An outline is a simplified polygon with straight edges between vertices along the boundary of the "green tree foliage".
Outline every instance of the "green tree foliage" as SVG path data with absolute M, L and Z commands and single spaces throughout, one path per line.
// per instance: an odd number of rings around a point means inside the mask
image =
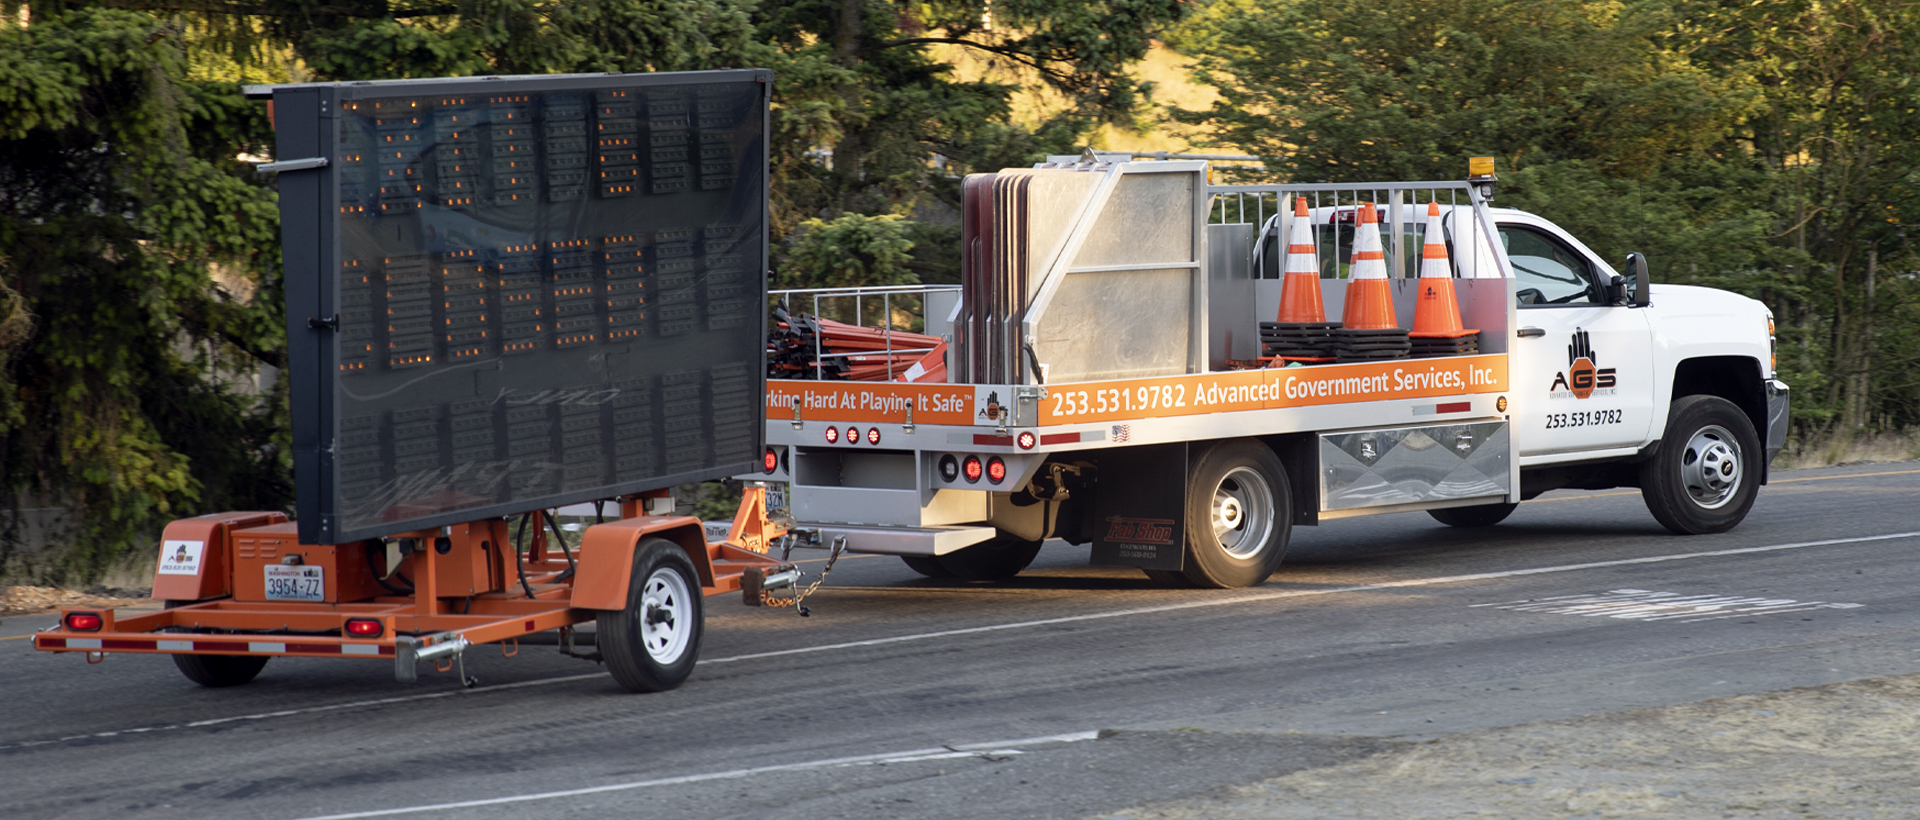
M 41 14 L 31 25 L 0 24 L 0 479 L 11 496 L 58 499 L 75 507 L 76 548 L 45 572 L 93 575 L 171 515 L 214 509 L 282 506 L 289 496 L 285 461 L 276 445 L 276 404 L 235 388 L 259 363 L 280 364 L 279 296 L 273 279 L 260 273 L 277 266 L 277 216 L 270 192 L 249 180 L 234 155 L 260 145 L 265 117 L 239 101 L 237 87 L 188 82 L 181 27 L 145 14 L 100 8 Z
M 1547 215 L 1614 260 L 1638 250 L 1652 258 L 1656 279 L 1727 287 L 1766 300 L 1781 320 L 1783 376 L 1796 387 L 1796 416 L 1807 425 L 1920 424 L 1920 392 L 1915 383 L 1915 253 L 1905 239 L 1920 156 L 1920 85 L 1911 81 L 1920 65 L 1920 19 L 1912 2 L 1558 2 L 1527 0 L 1439 3 L 1391 0 L 1362 4 L 1217 0 L 1177 41 L 1201 53 L 1201 76 L 1222 94 L 1213 109 L 1180 115 L 1209 127 L 1220 145 L 1266 155 L 1282 177 L 1305 181 L 1459 178 L 1467 155 L 1496 155 L 1502 177 L 1500 203 Z
M 664 71 L 757 66 L 776 70 L 773 181 L 776 240 L 793 233 L 794 284 L 870 284 L 953 279 L 957 270 L 957 174 L 1024 163 L 1068 147 L 1097 122 L 1130 120 L 1145 97 L 1125 68 L 1144 54 L 1155 31 L 1181 17 L 1178 0 L 963 0 L 929 5 L 868 0 L 346 0 L 67 0 L 30 4 L 0 0 L 0 401 L 0 478 L 15 498 L 76 507 L 79 548 L 52 571 L 84 576 L 141 547 L 171 517 L 219 509 L 284 507 L 289 499 L 284 388 L 263 397 L 239 388 L 260 366 L 285 362 L 273 193 L 235 157 L 270 155 L 272 138 L 261 106 L 243 102 L 236 86 L 206 78 L 290 74 L 305 81 L 527 73 Z M 1011 83 L 961 79 L 946 61 L 959 49 L 1028 71 L 1067 102 L 1058 116 L 1034 129 L 1012 124 Z
M 786 265 L 778 274 L 778 285 L 788 287 L 835 287 L 880 286 L 914 284 L 917 278 L 908 266 L 913 244 L 905 218 L 892 214 L 871 217 L 849 213 L 830 221 L 815 219 L 802 223 L 786 256 Z

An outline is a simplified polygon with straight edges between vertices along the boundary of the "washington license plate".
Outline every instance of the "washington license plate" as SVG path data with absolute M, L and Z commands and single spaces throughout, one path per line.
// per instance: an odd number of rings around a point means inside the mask
M 300 565 L 273 565 L 265 565 L 265 591 L 267 600 L 279 600 L 321 602 L 325 600 L 324 568 L 320 566 Z

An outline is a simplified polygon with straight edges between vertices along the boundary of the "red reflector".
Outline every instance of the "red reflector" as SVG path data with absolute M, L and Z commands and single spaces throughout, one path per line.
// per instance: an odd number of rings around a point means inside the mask
M 993 483 L 997 484 L 1003 482 L 1007 475 L 1006 466 L 1002 460 L 996 457 L 992 459 L 988 462 L 986 470 L 988 479 Z
M 382 621 L 367 619 L 349 619 L 344 626 L 347 634 L 356 637 L 378 637 L 384 632 Z
M 981 477 L 983 472 L 981 460 L 976 456 L 968 456 L 964 462 L 963 467 L 963 472 L 964 476 L 969 483 L 977 482 Z
M 1079 443 L 1082 439 L 1082 435 L 1078 432 L 1070 432 L 1072 433 L 1051 434 L 1045 435 L 1040 438 L 1040 443 L 1049 445 Z
M 870 428 L 866 436 L 868 443 L 876 445 L 881 442 L 881 431 L 877 428 Z
M 1017 438 L 1017 444 L 1022 449 L 1031 449 L 1036 445 L 1037 441 L 1035 434 L 1030 431 L 1022 431 Z
M 765 473 L 771 474 L 777 471 L 779 459 L 776 451 L 770 447 L 766 449 L 763 458 L 763 468 Z
M 981 446 L 1003 446 L 1012 445 L 1014 441 L 1013 437 L 988 434 L 975 434 L 973 437 L 973 444 Z
M 840 434 L 838 428 L 829 426 L 825 430 L 825 440 L 829 443 L 837 443 Z
M 65 624 L 68 629 L 76 631 L 99 631 L 103 625 L 103 617 L 97 613 L 77 612 L 65 615 Z
M 1442 413 L 1469 412 L 1471 409 L 1471 402 L 1457 402 L 1453 403 L 1444 403 L 1436 406 L 1436 413 Z

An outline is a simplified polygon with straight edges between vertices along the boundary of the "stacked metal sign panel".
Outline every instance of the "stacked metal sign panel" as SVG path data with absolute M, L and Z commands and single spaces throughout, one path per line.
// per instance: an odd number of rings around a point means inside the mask
M 269 90 L 276 109 L 281 184 L 301 538 L 310 543 L 336 543 L 735 474 L 758 462 L 766 257 L 767 71 L 723 71 L 677 74 L 520 77 L 278 86 Z
M 1198 163 L 1122 163 L 1062 161 L 1037 167 L 968 176 L 963 185 L 963 299 L 956 318 L 953 372 L 976 384 L 1027 384 L 1054 378 L 1115 378 L 1191 372 L 1203 366 L 1205 294 L 1199 275 L 1204 251 L 1203 167 Z

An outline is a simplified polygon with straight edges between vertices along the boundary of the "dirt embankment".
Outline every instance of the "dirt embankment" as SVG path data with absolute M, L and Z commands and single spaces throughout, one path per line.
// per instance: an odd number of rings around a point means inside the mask
M 0 615 L 17 615 L 50 612 L 68 606 L 118 607 L 131 606 L 148 603 L 149 590 L 96 587 L 83 591 L 25 585 L 0 587 Z
M 1101 817 L 1134 820 L 1279 820 L 1283 818 L 1640 818 L 1920 818 L 1920 675 L 1908 675 L 1478 731 L 1407 746 L 1341 766 L 1298 772 L 1207 798 L 1146 806 Z

